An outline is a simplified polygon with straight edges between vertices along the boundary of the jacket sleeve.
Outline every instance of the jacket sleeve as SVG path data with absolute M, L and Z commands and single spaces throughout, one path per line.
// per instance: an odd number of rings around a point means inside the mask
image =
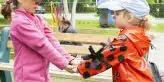
M 74 57 L 69 54 L 60 44 L 60 42 L 55 38 L 56 37 L 51 34 L 53 34 L 51 30 L 50 30 L 48 25 L 46 21 L 43 21 L 44 25 L 44 32 L 46 36 L 56 50 L 67 59 L 69 60 L 69 61 L 73 59 Z M 53 37 L 52 38 L 52 36 L 53 36 Z
M 128 48 L 126 43 L 127 39 L 125 35 L 121 36 L 116 38 L 110 43 L 101 50 L 100 50 L 93 55 L 95 56 L 88 55 L 88 58 L 87 55 L 85 60 L 78 65 L 78 69 L 79 73 L 84 77 L 82 78 L 88 78 L 92 76 L 96 75 L 103 72 L 120 63 L 126 58 L 124 53 L 126 52 Z
M 14 37 L 16 37 L 24 44 L 30 48 L 34 51 L 41 55 L 41 56 L 45 58 L 58 67 L 58 68 L 63 69 L 64 69 L 69 62 L 63 55 L 62 56 L 60 52 L 59 54 L 59 51 L 55 48 L 53 46 L 45 35 L 39 31 L 39 28 L 35 27 L 36 26 L 32 24 L 28 21 L 23 20 L 21 21 L 17 24 L 15 25 L 17 32 L 16 36 Z

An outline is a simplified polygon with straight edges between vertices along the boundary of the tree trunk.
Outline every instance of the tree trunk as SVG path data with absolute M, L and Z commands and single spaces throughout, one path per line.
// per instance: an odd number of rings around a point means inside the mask
M 63 0 L 64 8 L 64 10 L 65 18 L 68 19 L 69 13 L 68 7 L 68 3 L 67 0 Z
M 72 27 L 75 28 L 76 26 L 76 21 L 75 14 L 76 16 L 76 11 L 77 1 L 79 0 L 74 0 L 73 3 L 72 10 L 71 19 Z

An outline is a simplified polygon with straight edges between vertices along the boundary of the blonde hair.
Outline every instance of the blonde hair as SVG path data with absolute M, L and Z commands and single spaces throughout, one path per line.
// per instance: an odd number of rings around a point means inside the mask
M 145 29 L 146 30 L 150 30 L 151 26 L 149 15 L 144 16 L 143 19 L 139 19 L 134 16 L 133 14 L 126 10 L 122 10 L 119 12 L 122 12 L 125 19 L 130 20 L 132 25 L 135 26 L 141 27 Z

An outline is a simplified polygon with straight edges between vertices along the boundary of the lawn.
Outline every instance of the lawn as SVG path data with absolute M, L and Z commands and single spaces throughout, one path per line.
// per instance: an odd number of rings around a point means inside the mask
M 76 28 L 77 32 L 87 34 L 101 34 L 110 35 L 114 35 L 118 33 L 118 30 L 117 30 L 112 27 L 112 29 L 106 28 L 100 28 L 98 20 L 77 20 L 76 23 Z M 51 26 L 52 23 L 52 20 L 50 19 L 49 18 L 48 22 Z
M 111 29 L 109 28 L 100 28 L 98 20 L 77 20 L 76 23 L 76 29 L 79 33 L 92 34 L 101 34 L 110 35 L 114 35 L 118 34 L 119 31 L 112 27 Z M 151 27 L 151 31 L 156 32 L 160 32 L 164 33 L 164 24 L 153 24 L 152 29 Z M 6 20 L 2 18 L 0 18 L 0 28 L 2 28 L 6 25 L 10 25 L 9 24 L 8 20 Z M 47 20 L 51 27 L 52 23 L 52 19 L 49 19 Z M 56 30 L 54 31 L 57 31 L 57 27 Z
M 100 29 L 98 20 L 77 20 L 76 23 L 76 28 L 79 33 L 95 34 L 101 34 L 110 35 L 114 35 L 118 34 L 119 31 L 115 28 L 111 27 L 113 28 L 101 28 Z M 164 24 L 160 23 L 161 24 L 152 24 L 151 31 L 153 32 L 157 32 L 164 33 Z M 47 20 L 49 21 L 49 24 L 51 24 L 51 20 Z
M 151 30 L 155 32 L 157 32 L 164 33 L 164 24 L 153 24 Z

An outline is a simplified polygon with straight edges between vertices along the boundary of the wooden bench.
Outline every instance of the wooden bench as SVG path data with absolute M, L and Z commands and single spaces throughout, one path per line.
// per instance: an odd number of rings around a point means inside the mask
M 84 34 L 79 34 L 59 33 L 54 33 L 54 36 L 58 38 L 56 39 L 59 39 L 59 41 L 63 41 L 78 42 L 82 43 L 82 46 L 70 45 L 62 45 L 70 54 L 75 55 L 79 55 L 83 56 L 91 53 L 89 51 L 88 49 L 89 45 L 93 45 L 94 49 L 97 50 L 101 48 L 100 42 L 106 42 L 111 36 L 106 35 L 102 35 Z M 0 51 L 0 70 L 2 70 L 0 74 L 0 78 L 3 80 L 1 82 L 12 82 L 11 77 L 10 71 L 11 73 L 13 70 L 13 62 L 14 61 L 10 60 L 10 54 L 12 54 L 13 54 L 13 52 L 11 53 L 10 50 L 11 49 L 13 49 L 12 43 L 10 39 L 9 38 L 9 28 L 4 28 L 3 30 L 2 28 L 1 34 Z M 78 74 L 71 74 L 65 71 L 60 70 L 54 66 L 52 65 L 50 65 L 50 69 L 49 70 L 53 78 L 54 77 L 59 77 L 68 79 L 73 79 L 87 81 L 89 80 L 93 82 L 100 82 L 98 81 L 105 82 L 112 82 L 111 74 L 110 70 L 107 71 L 103 73 L 90 78 L 86 80 L 85 80 Z M 9 80 L 5 81 L 3 81 L 7 78 Z

